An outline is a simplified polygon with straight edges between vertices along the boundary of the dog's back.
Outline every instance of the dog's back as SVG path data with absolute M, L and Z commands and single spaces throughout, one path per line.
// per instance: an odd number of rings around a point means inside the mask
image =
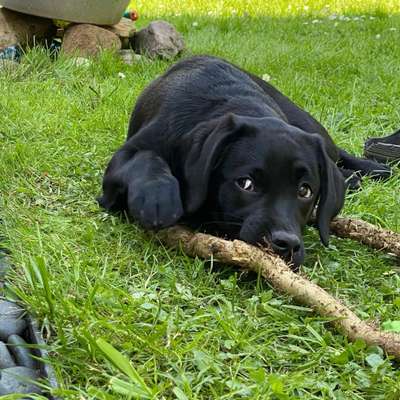
M 204 121 L 205 116 L 209 119 L 217 118 L 229 112 L 245 116 L 272 116 L 286 119 L 274 100 L 264 92 L 260 86 L 256 83 L 243 71 L 221 59 L 209 56 L 196 56 L 184 60 L 174 65 L 164 74 L 147 87 L 139 98 L 132 115 L 128 136 L 129 137 L 136 133 L 141 127 L 152 122 L 153 116 L 162 115 L 164 119 L 162 123 L 166 134 L 180 135 L 189 131 L 198 124 Z

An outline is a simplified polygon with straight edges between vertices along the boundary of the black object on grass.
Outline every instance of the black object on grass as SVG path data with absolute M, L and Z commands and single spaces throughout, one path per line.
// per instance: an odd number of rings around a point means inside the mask
M 400 162 L 400 129 L 391 135 L 385 137 L 379 138 L 371 138 L 366 141 L 364 147 L 364 155 L 368 158 L 376 161 L 385 163 L 392 162 Z

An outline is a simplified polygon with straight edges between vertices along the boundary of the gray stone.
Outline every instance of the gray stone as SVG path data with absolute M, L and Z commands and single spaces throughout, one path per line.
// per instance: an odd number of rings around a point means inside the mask
M 42 18 L 20 13 L 4 8 L 0 8 L 0 49 L 17 44 L 21 45 L 32 44 L 36 43 L 43 39 L 51 38 L 55 32 L 55 27 L 50 19 Z
M 128 50 L 124 49 L 119 51 L 119 54 L 121 58 L 126 64 L 131 65 L 132 65 L 142 60 L 143 60 L 143 56 L 140 55 L 135 53 L 133 50 Z
M 5 319 L 17 319 L 22 316 L 24 312 L 23 308 L 20 307 L 17 303 L 4 300 L 0 300 L 0 320 Z
M 25 367 L 14 367 L 1 370 L 0 389 L 0 395 L 4 395 L 8 394 L 19 393 L 26 394 L 31 393 L 40 394 L 41 390 L 33 381 L 38 380 L 40 374 L 36 371 Z
M 32 354 L 27 344 L 24 339 L 19 336 L 14 334 L 8 338 L 8 346 L 16 361 L 19 366 L 23 366 L 29 368 L 34 369 L 38 366 L 36 360 L 32 358 Z
M 116 51 L 121 49 L 121 42 L 118 36 L 114 33 L 106 29 L 97 26 L 86 24 L 79 24 L 68 27 L 64 35 L 62 48 L 65 54 L 86 57 L 96 56 L 103 50 L 112 50 Z
M 133 47 L 136 53 L 143 54 L 151 58 L 155 58 L 158 57 L 166 59 L 171 59 L 177 56 L 186 47 L 182 36 L 170 23 L 163 21 L 154 21 L 145 28 L 137 32 L 134 36 L 132 41 Z
M 16 365 L 5 343 L 1 342 L 0 343 L 0 369 L 15 367 Z
M 19 335 L 26 329 L 27 325 L 26 321 L 23 319 L 0 319 L 0 340 L 5 342 L 7 341 L 9 336 L 15 334 Z

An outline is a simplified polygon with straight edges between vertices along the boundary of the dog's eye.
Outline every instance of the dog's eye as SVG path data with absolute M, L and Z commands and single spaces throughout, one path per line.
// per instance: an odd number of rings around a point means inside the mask
M 236 180 L 236 184 L 243 190 L 251 192 L 255 191 L 255 187 L 254 183 L 250 178 L 246 177 L 242 178 L 240 178 Z
M 298 196 L 304 199 L 309 199 L 314 195 L 310 186 L 306 184 L 303 184 L 299 187 L 298 192 Z

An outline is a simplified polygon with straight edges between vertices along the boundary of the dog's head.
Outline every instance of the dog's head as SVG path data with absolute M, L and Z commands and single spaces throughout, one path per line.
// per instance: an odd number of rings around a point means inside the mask
M 304 258 L 304 248 L 301 231 L 310 218 L 314 208 L 317 206 L 317 223 L 322 242 L 327 246 L 329 238 L 329 225 L 331 220 L 343 206 L 345 190 L 344 180 L 336 165 L 327 154 L 322 140 L 319 135 L 307 133 L 276 118 L 263 118 L 241 117 L 230 113 L 216 120 L 205 122 L 196 128 L 190 135 L 190 148 L 184 168 L 185 177 L 184 198 L 186 212 L 190 214 L 200 210 L 219 226 L 220 230 L 253 244 L 268 244 L 278 253 L 297 267 L 301 264 Z

